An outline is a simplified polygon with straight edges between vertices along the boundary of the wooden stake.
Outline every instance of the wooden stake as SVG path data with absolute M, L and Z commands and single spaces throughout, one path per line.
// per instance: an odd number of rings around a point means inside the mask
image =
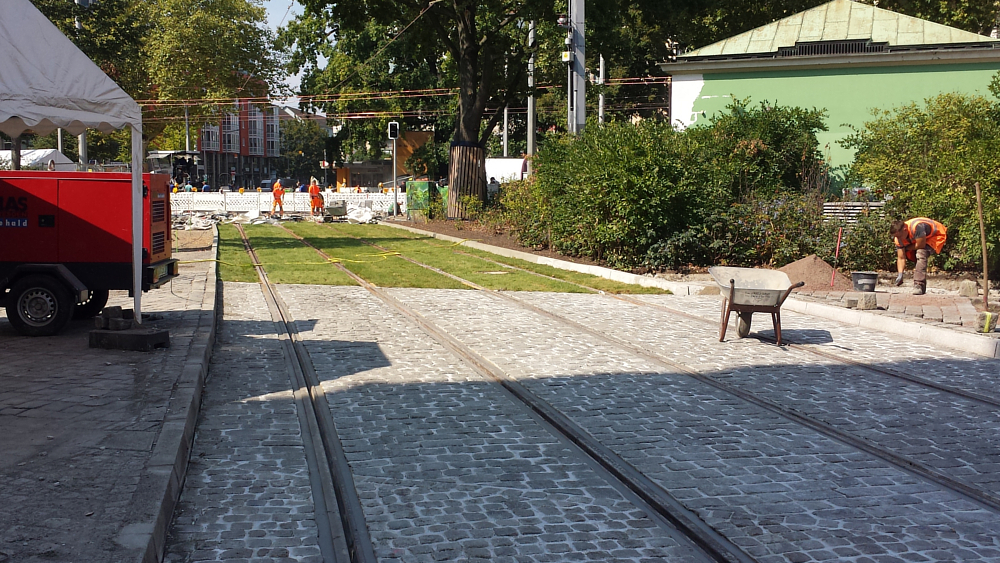
M 974 185 L 976 190 L 977 203 L 977 207 L 980 229 L 983 259 L 984 291 L 983 300 L 988 313 L 989 308 L 988 291 L 989 293 L 988 258 L 987 247 L 985 230 L 980 183 L 976 182 Z

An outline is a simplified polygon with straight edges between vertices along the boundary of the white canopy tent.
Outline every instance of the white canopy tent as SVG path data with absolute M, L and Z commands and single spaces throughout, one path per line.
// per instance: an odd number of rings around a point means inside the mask
M 26 150 L 22 150 L 20 155 L 22 168 L 45 170 L 50 161 L 54 162 L 56 171 L 76 171 L 77 167 L 75 163 L 56 149 L 30 149 Z M 3 149 L 0 153 L 0 164 L 9 166 L 12 162 L 12 151 Z
M 59 127 L 76 136 L 89 128 L 107 132 L 129 126 L 132 133 L 132 210 L 133 284 L 135 319 L 141 323 L 142 177 L 142 125 L 141 110 L 138 104 L 67 38 L 28 0 L 1 0 L 0 5 L 0 79 L 0 131 L 14 138 L 28 130 L 38 134 L 47 134 Z

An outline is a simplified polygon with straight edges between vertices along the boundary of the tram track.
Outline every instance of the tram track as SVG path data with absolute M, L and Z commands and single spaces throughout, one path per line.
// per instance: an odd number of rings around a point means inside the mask
M 347 460 L 314 368 L 285 304 L 269 279 L 254 249 L 241 225 L 236 225 L 244 246 L 254 265 L 265 300 L 279 336 L 285 348 L 285 365 L 294 386 L 293 395 L 296 402 L 313 493 L 319 544 L 324 561 L 335 563 L 376 563 L 377 560 Z
M 616 479 L 619 485 L 629 490 L 649 508 L 672 525 L 712 561 L 750 563 L 756 560 L 726 538 L 664 489 L 584 430 L 553 406 L 539 397 L 509 375 L 499 366 L 455 338 L 422 315 L 380 288 L 357 275 L 296 233 L 284 227 L 280 227 L 328 261 L 385 304 L 412 322 L 483 377 L 497 384 L 539 416 L 562 438 L 567 440 Z M 489 291 L 468 280 L 464 280 L 465 285 Z M 437 269 L 433 270 L 457 280 L 462 279 Z M 401 255 L 399 257 L 423 266 L 427 266 Z
M 861 436 L 840 429 L 833 425 L 736 386 L 716 379 L 695 368 L 665 357 L 654 351 L 556 314 L 507 293 L 496 291 L 405 256 L 400 253 L 399 257 L 409 262 L 446 276 L 476 290 L 503 300 L 612 344 L 647 360 L 678 371 L 708 385 L 882 460 L 898 468 L 927 480 L 994 511 L 1000 512 L 1000 495 L 983 489 L 963 479 L 952 476 L 930 465 L 898 453 Z M 658 306 L 662 310 L 703 322 L 711 322 L 704 318 L 671 308 Z M 914 382 L 939 391 L 954 393 L 933 382 L 914 376 L 919 380 Z M 911 381 L 893 372 L 859 364 L 875 373 Z M 959 390 L 955 395 L 996 406 L 990 400 L 983 401 L 973 393 Z M 656 306 L 641 300 L 605 293 L 614 298 L 639 305 Z M 360 237 L 352 237 L 374 248 L 387 252 L 394 251 Z M 829 358 L 800 344 L 795 344 L 793 349 Z M 297 234 L 282 227 L 305 244 L 328 257 Z M 485 261 L 539 275 L 546 276 L 484 258 Z M 598 293 L 605 292 L 579 284 L 573 284 Z M 456 346 L 468 347 L 456 342 Z M 430 323 L 421 317 L 423 323 Z

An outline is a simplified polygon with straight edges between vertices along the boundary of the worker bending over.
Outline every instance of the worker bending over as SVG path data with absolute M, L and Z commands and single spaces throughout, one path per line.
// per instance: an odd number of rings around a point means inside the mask
M 903 282 L 903 274 L 907 260 L 915 262 L 914 281 L 914 294 L 923 295 L 926 291 L 926 272 L 928 257 L 933 254 L 939 254 L 946 241 L 947 229 L 943 224 L 927 218 L 920 217 L 904 221 L 892 221 L 889 232 L 894 239 L 897 257 L 897 270 L 898 274 L 895 283 L 899 287 Z
M 279 179 L 273 183 L 273 201 L 271 211 L 272 217 L 275 213 L 275 209 L 279 209 L 279 217 L 283 216 L 283 197 L 285 192 L 281 180 Z

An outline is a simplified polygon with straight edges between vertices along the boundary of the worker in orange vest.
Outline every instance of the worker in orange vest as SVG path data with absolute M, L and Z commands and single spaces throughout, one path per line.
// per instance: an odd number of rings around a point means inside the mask
M 276 208 L 279 209 L 279 218 L 283 213 L 283 197 L 285 192 L 280 179 L 276 179 L 273 185 L 273 195 L 274 199 L 272 204 L 271 215 L 273 216 Z
M 317 178 L 311 178 L 308 190 L 310 198 L 310 215 L 312 216 L 317 213 L 322 216 L 323 213 L 324 201 L 318 182 Z
M 898 287 L 903 284 L 903 274 L 907 260 L 915 262 L 914 281 L 914 294 L 923 295 L 926 291 L 926 269 L 929 255 L 940 254 L 947 239 L 947 228 L 942 224 L 934 220 L 922 217 L 918 217 L 905 221 L 892 221 L 889 232 L 894 239 L 897 257 L 897 269 L 898 275 L 895 282 Z

